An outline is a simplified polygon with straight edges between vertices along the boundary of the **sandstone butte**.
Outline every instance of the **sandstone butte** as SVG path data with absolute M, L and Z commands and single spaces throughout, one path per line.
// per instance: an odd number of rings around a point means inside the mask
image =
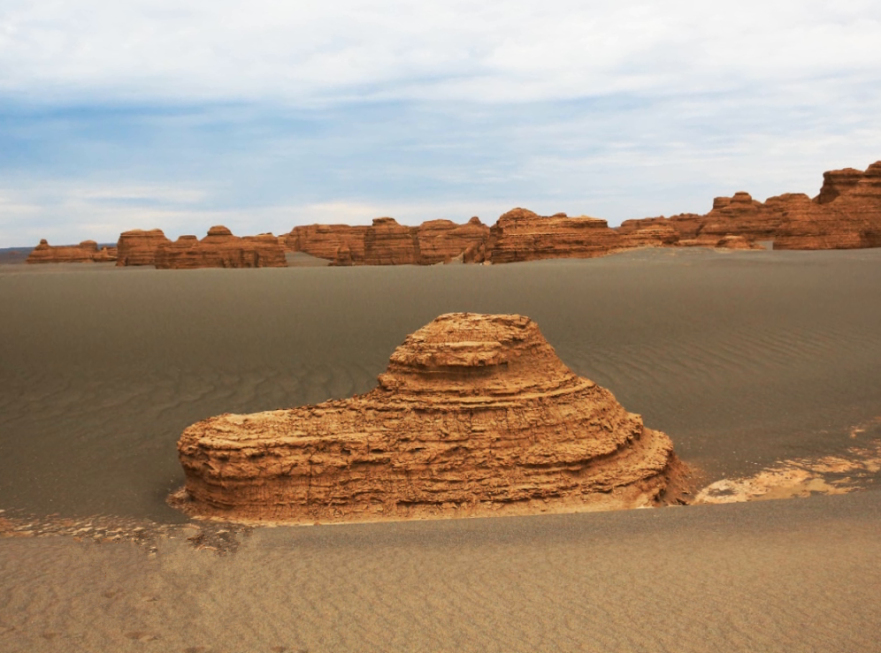
M 410 264 L 427 265 L 452 262 L 457 259 L 473 263 L 474 253 L 483 246 L 489 234 L 489 229 L 476 216 L 463 225 L 447 220 L 432 220 L 415 227 L 401 225 L 392 217 L 375 218 L 370 226 L 327 225 L 311 225 L 295 227 L 291 232 L 280 237 L 289 251 L 298 251 L 329 260 L 335 265 L 391 265 Z
M 124 232 L 120 235 L 117 245 L 117 266 L 131 266 L 154 265 L 156 252 L 160 246 L 172 243 L 160 229 L 146 230 L 137 229 Z
M 680 245 L 730 247 L 732 241 L 722 242 L 726 236 L 739 236 L 750 242 L 773 239 L 773 249 L 839 249 L 881 247 L 881 161 L 871 164 L 865 172 L 851 168 L 825 172 L 821 191 L 812 199 L 802 193 L 790 193 L 772 197 L 763 203 L 755 200 L 746 192 L 735 193 L 733 197 L 716 197 L 710 212 L 705 215 L 690 214 L 625 221 L 618 230 L 622 233 L 648 225 L 668 225 L 678 232 Z
M 214 226 L 209 229 L 206 237 L 200 240 L 193 236 L 182 236 L 175 242 L 162 243 L 155 249 L 154 264 L 159 269 L 234 268 L 286 267 L 285 251 L 277 238 L 271 234 L 264 234 L 248 237 L 236 237 L 225 226 Z
M 50 246 L 46 239 L 41 239 L 40 243 L 34 248 L 26 259 L 26 263 L 34 264 L 39 263 L 70 263 L 93 262 L 114 262 L 117 257 L 117 247 L 99 247 L 95 241 L 87 240 L 82 242 L 78 245 L 66 246 Z
M 242 521 L 298 522 L 355 521 L 604 510 L 651 506 L 677 501 L 685 472 L 666 434 L 645 427 L 640 416 L 627 412 L 607 390 L 567 369 L 541 334 L 535 322 L 521 315 L 443 314 L 399 345 L 373 391 L 347 399 L 247 415 L 225 414 L 196 423 L 184 431 L 177 445 L 187 484 L 170 498 L 170 503 L 192 515 Z

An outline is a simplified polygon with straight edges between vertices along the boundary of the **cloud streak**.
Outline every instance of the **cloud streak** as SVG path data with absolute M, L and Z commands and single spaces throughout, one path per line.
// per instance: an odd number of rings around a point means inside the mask
M 823 169 L 864 165 L 881 158 L 881 6 L 877 2 L 747 1 L 736 6 L 702 2 L 467 2 L 422 3 L 364 0 L 285 3 L 128 1 L 26 2 L 6 0 L 0 14 L 0 246 L 34 243 L 37 238 L 112 240 L 124 228 L 161 226 L 173 234 L 198 233 L 223 220 L 237 231 L 287 230 L 296 223 L 323 221 L 365 222 L 370 211 L 412 222 L 441 216 L 462 220 L 476 213 L 489 222 L 515 204 L 550 213 L 591 214 L 617 223 L 626 218 L 708 209 L 712 196 L 746 189 L 759 198 L 785 191 L 816 192 Z

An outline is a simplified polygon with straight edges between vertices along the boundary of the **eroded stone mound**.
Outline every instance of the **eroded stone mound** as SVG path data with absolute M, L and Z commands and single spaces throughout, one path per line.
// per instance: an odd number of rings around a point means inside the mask
M 117 247 L 99 247 L 95 241 L 87 240 L 76 245 L 62 246 L 50 246 L 46 239 L 41 239 L 40 243 L 33 249 L 26 259 L 26 263 L 32 264 L 39 263 L 71 263 L 94 262 L 114 262 L 117 257 Z
M 204 239 L 199 240 L 194 236 L 187 235 L 179 237 L 177 241 L 162 244 L 157 249 L 155 255 L 155 266 L 159 269 L 236 268 L 286 267 L 284 249 L 277 238 L 271 234 L 261 234 L 256 236 L 236 237 L 226 226 L 212 226 Z
M 647 506 L 672 499 L 667 485 L 679 467 L 668 436 L 644 427 L 641 417 L 627 412 L 609 391 L 571 372 L 559 359 L 531 319 L 516 315 L 455 314 L 443 315 L 408 337 L 395 351 L 375 390 L 349 399 L 248 415 L 225 414 L 194 424 L 184 431 L 177 446 L 187 483 L 171 502 L 191 514 L 243 520 L 290 521 L 341 521 L 613 509 Z
M 851 168 L 824 173 L 824 183 L 818 196 L 812 201 L 801 201 L 790 206 L 784 215 L 783 222 L 774 241 L 774 249 L 845 249 L 881 247 L 881 160 L 869 166 L 865 173 Z
M 162 230 L 158 229 L 146 230 L 135 229 L 127 231 L 121 233 L 117 244 L 117 266 L 132 266 L 155 265 L 156 252 L 160 247 L 171 243 Z
M 332 261 L 333 265 L 343 266 L 354 265 L 429 265 L 452 262 L 460 258 L 471 263 L 475 251 L 484 246 L 489 234 L 489 228 L 476 217 L 461 225 L 448 220 L 433 220 L 425 222 L 417 227 L 401 225 L 392 217 L 375 218 L 370 226 L 324 225 L 299 226 L 281 237 L 288 250 L 302 252 Z

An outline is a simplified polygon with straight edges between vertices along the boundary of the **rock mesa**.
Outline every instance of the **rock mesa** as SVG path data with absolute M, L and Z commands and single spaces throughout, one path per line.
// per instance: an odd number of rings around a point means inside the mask
M 464 262 L 472 262 L 474 255 L 484 244 L 489 234 L 489 228 L 476 217 L 461 225 L 448 220 L 430 220 L 417 227 L 401 225 L 393 217 L 374 218 L 371 226 L 324 225 L 298 226 L 282 237 L 287 249 L 302 252 L 332 261 L 334 265 L 430 265 L 440 263 L 449 263 L 461 258 Z
M 50 246 L 46 239 L 41 239 L 40 243 L 35 247 L 27 257 L 26 262 L 31 264 L 42 263 L 71 263 L 94 262 L 114 262 L 117 257 L 117 247 L 99 247 L 97 243 L 91 240 L 83 241 L 79 245 L 63 246 Z
M 278 239 L 271 234 L 264 234 L 248 237 L 236 237 L 225 226 L 215 226 L 208 230 L 207 236 L 200 240 L 193 236 L 181 236 L 177 241 L 160 244 L 154 253 L 155 266 L 159 269 L 234 268 L 281 267 L 287 266 L 284 250 Z
M 154 265 L 156 252 L 160 247 L 172 243 L 160 229 L 144 230 L 136 229 L 121 233 L 117 245 L 118 254 L 117 259 L 117 266 L 131 266 Z
M 170 501 L 190 514 L 229 519 L 302 522 L 393 519 L 598 510 L 647 506 L 671 500 L 672 491 L 667 484 L 680 468 L 668 436 L 645 427 L 640 416 L 627 412 L 608 390 L 574 374 L 561 362 L 531 319 L 516 315 L 456 314 L 443 315 L 411 335 L 395 350 L 375 390 L 348 399 L 248 415 L 225 414 L 196 423 L 184 431 L 177 445 L 187 484 Z

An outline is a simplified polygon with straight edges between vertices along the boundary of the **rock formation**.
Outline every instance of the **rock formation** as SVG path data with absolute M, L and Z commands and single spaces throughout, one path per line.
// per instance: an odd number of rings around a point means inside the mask
M 881 161 L 871 164 L 865 172 L 851 168 L 826 172 L 820 193 L 813 199 L 802 193 L 789 193 L 768 198 L 764 203 L 754 200 L 748 193 L 738 192 L 732 197 L 716 197 L 710 212 L 705 215 L 690 214 L 625 221 L 618 230 L 623 234 L 637 230 L 665 225 L 674 228 L 679 236 L 679 245 L 687 246 L 727 247 L 739 241 L 721 241 L 728 236 L 739 236 L 751 243 L 761 240 L 774 240 L 774 249 L 823 249 L 881 247 Z
M 160 246 L 172 243 L 160 229 L 146 230 L 137 229 L 124 232 L 120 235 L 117 246 L 118 251 L 117 260 L 117 266 L 132 266 L 155 265 L 155 255 Z
M 95 241 L 89 240 L 83 241 L 79 245 L 67 246 L 50 246 L 45 238 L 41 241 L 27 257 L 26 262 L 31 264 L 40 263 L 71 263 L 94 262 L 112 262 L 117 260 L 117 247 L 99 247 Z
M 622 231 L 609 228 L 606 221 L 585 216 L 571 218 L 562 212 L 545 218 L 523 208 L 516 208 L 502 215 L 490 229 L 487 257 L 493 264 L 553 258 L 590 258 L 637 247 L 676 244 L 678 234 L 666 224 L 632 224 Z
M 401 225 L 391 217 L 375 218 L 371 226 L 321 225 L 298 226 L 282 237 L 287 249 L 302 252 L 332 261 L 334 265 L 396 265 L 405 264 L 428 265 L 453 261 L 459 257 L 466 258 L 465 252 L 469 250 L 473 253 L 485 242 L 490 230 L 475 217 L 465 224 L 460 225 L 448 220 L 433 220 L 416 227 Z
M 823 186 L 818 196 L 812 202 L 806 199 L 788 206 L 774 241 L 774 249 L 843 249 L 881 247 L 881 161 L 877 161 L 864 172 L 849 168 L 825 173 Z
M 387 371 L 379 376 L 379 386 L 366 394 L 309 406 L 245 415 L 226 414 L 194 424 L 184 431 L 177 446 L 187 485 L 172 498 L 172 503 L 190 514 L 237 520 L 300 521 L 336 521 L 594 510 L 647 506 L 672 499 L 673 490 L 665 491 L 680 468 L 667 435 L 645 428 L 641 418 L 624 410 L 609 391 L 571 372 L 558 358 L 533 321 L 518 315 L 457 314 L 443 315 L 411 335 L 393 352 Z
M 263 234 L 251 237 L 236 237 L 225 226 L 213 226 L 201 241 L 194 236 L 182 236 L 175 242 L 160 245 L 155 252 L 155 266 L 159 269 L 189 269 L 215 267 L 229 268 L 283 267 L 287 265 L 285 258 L 284 249 L 277 238 L 271 234 Z

